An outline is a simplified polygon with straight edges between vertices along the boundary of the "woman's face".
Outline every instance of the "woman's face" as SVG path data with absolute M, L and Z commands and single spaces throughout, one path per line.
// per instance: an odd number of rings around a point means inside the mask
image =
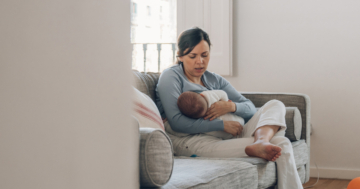
M 188 77 L 198 78 L 201 77 L 206 70 L 209 62 L 210 56 L 210 49 L 208 43 L 204 40 L 203 40 L 198 44 L 196 45 L 192 51 L 188 54 L 181 57 L 179 57 L 180 61 L 183 62 L 184 69 L 185 73 Z

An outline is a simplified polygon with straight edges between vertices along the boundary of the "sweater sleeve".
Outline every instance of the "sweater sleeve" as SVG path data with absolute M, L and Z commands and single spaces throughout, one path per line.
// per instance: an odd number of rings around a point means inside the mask
M 194 119 L 190 118 L 182 114 L 178 108 L 177 104 L 177 100 L 179 96 L 183 91 L 182 90 L 183 82 L 181 78 L 175 72 L 171 70 L 166 70 L 168 71 L 162 73 L 159 79 L 157 86 L 157 90 L 162 107 L 168 120 L 171 127 L 174 131 L 193 134 L 224 130 L 224 124 L 222 120 L 216 119 L 212 121 L 202 119 L 204 118 Z
M 241 117 L 245 120 L 245 123 L 252 118 L 252 117 L 256 112 L 257 111 L 254 105 L 250 100 L 246 98 L 237 91 L 226 79 L 218 75 L 216 75 L 219 81 L 220 87 L 220 89 L 225 91 L 227 94 L 229 99 L 233 101 L 236 105 L 236 111 L 233 113 Z

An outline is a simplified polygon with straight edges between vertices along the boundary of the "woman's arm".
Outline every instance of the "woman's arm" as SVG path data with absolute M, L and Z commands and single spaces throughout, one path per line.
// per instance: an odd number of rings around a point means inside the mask
M 257 111 L 254 105 L 250 100 L 246 98 L 237 91 L 227 80 L 222 77 L 218 75 L 216 75 L 218 78 L 220 85 L 220 89 L 225 91 L 227 94 L 229 99 L 234 102 L 236 106 L 236 111 L 233 113 L 243 118 L 245 121 L 246 122 L 251 119 L 251 118 L 256 112 Z
M 177 100 L 179 96 L 183 91 L 183 87 L 184 83 L 183 79 L 177 73 L 170 69 L 168 69 L 162 73 L 159 79 L 157 86 L 157 93 L 161 102 L 162 107 L 169 122 L 171 127 L 174 131 L 193 134 L 214 131 L 224 130 L 224 124 L 222 120 L 212 120 L 214 121 L 205 120 L 202 118 L 198 119 L 194 119 L 187 117 L 182 114 L 178 108 L 177 104 Z

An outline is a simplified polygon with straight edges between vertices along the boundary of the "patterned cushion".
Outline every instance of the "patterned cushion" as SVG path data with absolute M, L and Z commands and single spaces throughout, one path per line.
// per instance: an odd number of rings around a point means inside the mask
M 172 145 L 170 140 L 166 134 L 161 130 L 150 128 L 140 128 L 140 153 L 139 157 L 140 171 L 140 187 L 158 187 L 163 185 L 167 183 L 172 175 L 173 167 L 174 162 L 173 155 Z
M 160 115 L 159 111 L 153 100 L 151 100 L 149 96 L 145 94 L 134 88 L 134 94 L 133 98 L 134 106 L 133 116 L 138 120 L 140 128 L 141 127 L 147 127 L 161 129 L 165 131 L 163 122 Z

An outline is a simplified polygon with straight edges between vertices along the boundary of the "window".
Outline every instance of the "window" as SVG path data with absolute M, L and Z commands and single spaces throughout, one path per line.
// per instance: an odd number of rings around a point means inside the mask
M 177 33 L 177 0 L 131 0 L 132 4 L 131 27 L 131 41 L 133 45 L 132 60 L 132 68 L 144 72 L 160 72 L 174 64 L 175 60 Z
M 133 50 L 132 67 L 137 70 L 147 72 L 160 72 L 170 66 L 175 62 L 175 57 L 177 33 L 195 26 L 199 27 L 205 30 L 210 36 L 212 44 L 212 49 L 211 58 L 208 70 L 213 71 L 223 76 L 232 76 L 232 70 L 232 6 L 233 0 L 150 0 L 131 0 L 133 7 L 131 19 L 131 41 L 133 45 Z

